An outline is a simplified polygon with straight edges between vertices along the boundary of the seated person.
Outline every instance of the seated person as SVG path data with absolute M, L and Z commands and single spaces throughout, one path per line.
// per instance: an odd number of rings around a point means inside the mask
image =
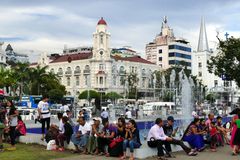
M 111 139 L 112 141 L 116 136 L 117 129 L 115 125 L 111 124 L 108 123 L 110 122 L 106 120 L 104 121 L 103 122 L 103 127 L 104 125 L 103 131 L 100 135 L 98 139 L 98 144 L 100 155 L 106 154 L 104 155 L 109 156 L 108 149 L 105 148 L 111 143 Z
M 128 124 L 125 130 L 126 130 L 125 136 L 125 140 L 123 142 L 123 157 L 122 155 L 121 159 L 126 159 L 126 150 L 128 146 L 130 149 L 130 156 L 129 160 L 134 160 L 134 154 L 133 156 L 134 150 L 134 148 L 139 148 L 141 145 L 139 133 L 139 130 L 138 129 L 135 121 L 131 119 L 132 120 L 129 120 Z
M 99 153 L 98 149 L 98 145 L 97 141 L 99 136 L 100 136 L 101 132 L 102 132 L 103 126 L 101 123 L 101 118 L 99 117 L 95 117 L 94 119 L 93 117 L 94 124 L 92 125 L 92 129 L 90 134 L 87 146 L 88 146 L 88 153 L 92 154 L 94 154 L 92 153 L 97 154 Z M 95 150 L 95 153 L 94 152 Z
M 173 116 L 170 116 L 167 118 L 167 122 L 168 123 L 164 124 L 163 128 L 165 135 L 167 135 L 169 137 L 175 137 L 176 131 L 177 133 L 178 128 L 177 127 L 174 131 L 173 128 L 174 122 L 174 118 Z M 168 153 L 172 152 L 171 146 L 169 142 L 167 141 L 163 144 L 165 145 L 165 149 L 169 152 Z M 167 156 L 171 156 L 171 154 L 170 154 Z
M 79 153 L 80 151 L 79 146 L 82 149 L 83 153 L 86 153 L 87 148 L 87 144 L 88 140 L 91 130 L 91 126 L 85 121 L 84 117 L 79 117 L 78 121 L 79 123 L 79 127 L 78 131 L 74 134 L 72 135 L 71 140 L 75 146 L 76 150 L 76 151 L 73 152 L 75 153 Z
M 198 118 L 194 118 L 194 121 L 192 122 L 191 123 L 187 128 L 183 136 L 182 140 L 188 142 L 190 146 L 194 149 L 198 150 L 199 151 L 203 151 L 205 149 L 204 144 L 205 146 L 204 142 L 203 135 L 207 133 L 206 131 L 200 131 L 197 129 L 200 123 L 200 119 Z
M 18 123 L 16 127 L 16 128 L 15 132 L 16 130 L 15 135 L 17 137 L 26 135 L 26 128 L 25 124 L 22 120 L 21 116 L 19 114 L 18 119 Z
M 174 139 L 165 135 L 165 134 L 162 127 L 163 126 L 163 122 L 161 118 L 157 118 L 155 122 L 155 125 L 151 127 L 151 128 L 148 134 L 147 141 L 149 147 L 153 148 L 157 147 L 158 151 L 158 158 L 161 160 L 166 160 L 166 158 L 164 158 L 163 146 L 162 145 L 166 142 L 170 142 L 168 143 L 173 144 L 180 145 L 186 153 L 190 156 L 195 156 L 196 154 L 195 152 L 190 149 L 190 148 L 185 145 L 184 144 L 182 141 Z
M 70 124 L 69 122 L 68 124 L 68 117 L 64 116 L 62 119 L 62 123 L 64 124 L 64 132 L 58 134 L 57 138 L 55 139 L 57 147 L 58 150 L 60 151 L 64 151 L 64 141 L 68 142 L 66 143 L 69 144 L 71 137 L 73 133 L 73 129 L 71 125 Z
M 229 146 L 230 142 L 230 141 L 228 137 L 228 129 L 224 128 L 222 124 L 222 118 L 223 117 L 219 116 L 217 118 L 217 128 L 219 131 L 222 137 L 222 139 L 225 139 L 226 144 L 228 144 Z
M 217 133 L 219 133 L 215 124 L 216 123 L 212 121 L 210 125 L 211 125 L 211 129 L 209 130 L 211 139 L 210 144 L 211 151 L 215 152 L 216 150 L 217 143 L 219 138 L 219 134 Z
M 125 119 L 121 117 L 122 118 L 118 118 L 117 129 L 117 137 L 122 137 L 124 140 L 125 136 L 125 132 L 126 134 L 125 130 L 126 124 Z

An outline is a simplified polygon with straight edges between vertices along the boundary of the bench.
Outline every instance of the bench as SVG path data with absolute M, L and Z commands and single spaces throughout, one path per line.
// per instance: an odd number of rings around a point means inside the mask
M 148 157 L 156 156 L 157 154 L 157 148 L 152 148 L 148 147 L 147 143 L 145 140 L 143 143 L 142 141 L 142 146 L 139 148 L 134 150 L 134 156 L 139 159 L 146 159 Z M 20 136 L 19 138 L 19 142 L 27 144 L 29 143 L 31 144 L 33 143 L 42 145 L 46 146 L 47 144 L 46 142 L 41 140 L 41 134 L 28 134 L 25 136 Z M 171 145 L 172 149 L 173 152 L 182 151 L 182 148 L 179 146 L 175 145 Z M 76 149 L 71 141 L 69 144 L 65 146 L 68 149 Z M 128 148 L 127 153 L 127 155 L 130 155 L 130 152 Z

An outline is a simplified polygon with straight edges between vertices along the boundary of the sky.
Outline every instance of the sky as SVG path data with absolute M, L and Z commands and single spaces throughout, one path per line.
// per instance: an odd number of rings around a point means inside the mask
M 65 44 L 69 47 L 88 46 L 92 46 L 92 35 L 95 30 L 98 20 L 102 17 L 106 20 L 111 37 L 110 43 L 112 48 L 126 46 L 130 46 L 144 56 L 145 49 L 145 45 L 154 39 L 161 29 L 161 24 L 164 16 L 168 16 L 168 24 L 173 30 L 176 37 L 182 37 L 188 40 L 195 51 L 197 47 L 198 37 L 201 17 L 205 18 L 207 33 L 210 48 L 217 48 L 217 42 L 216 35 L 219 31 L 220 38 L 224 38 L 224 33 L 229 32 L 230 36 L 239 37 L 240 33 L 240 0 L 1 0 L 0 11 L 0 41 L 4 42 L 3 50 L 9 42 L 16 52 L 30 54 L 30 61 L 36 61 L 38 54 L 43 52 L 52 53 L 62 53 Z

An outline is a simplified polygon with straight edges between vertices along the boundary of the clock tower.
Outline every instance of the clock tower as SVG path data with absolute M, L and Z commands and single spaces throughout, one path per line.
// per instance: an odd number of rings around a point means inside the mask
M 93 35 L 93 58 L 96 60 L 109 60 L 110 58 L 110 49 L 109 45 L 110 33 L 107 32 L 107 24 L 106 22 L 102 17 L 98 22 L 97 24 L 96 31 Z

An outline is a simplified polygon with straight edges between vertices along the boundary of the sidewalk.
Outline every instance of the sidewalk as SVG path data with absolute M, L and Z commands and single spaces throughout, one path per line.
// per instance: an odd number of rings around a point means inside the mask
M 217 152 L 212 152 L 208 150 L 206 150 L 203 152 L 199 153 L 196 157 L 192 157 L 186 156 L 187 155 L 183 152 L 174 153 L 173 155 L 177 156 L 175 157 L 177 158 L 169 158 L 169 160 L 240 160 L 240 155 L 238 156 L 232 156 L 231 153 L 231 148 L 228 146 L 224 146 L 226 147 L 222 147 L 218 148 Z M 116 160 L 120 158 L 108 158 L 101 156 L 102 157 L 97 156 L 81 155 L 75 157 L 71 157 L 71 160 L 87 159 L 90 160 Z M 62 158 L 60 159 L 55 159 L 58 160 L 69 160 L 69 158 Z M 156 158 L 152 157 L 154 158 L 149 158 L 146 160 L 155 160 L 158 158 L 154 157 Z

